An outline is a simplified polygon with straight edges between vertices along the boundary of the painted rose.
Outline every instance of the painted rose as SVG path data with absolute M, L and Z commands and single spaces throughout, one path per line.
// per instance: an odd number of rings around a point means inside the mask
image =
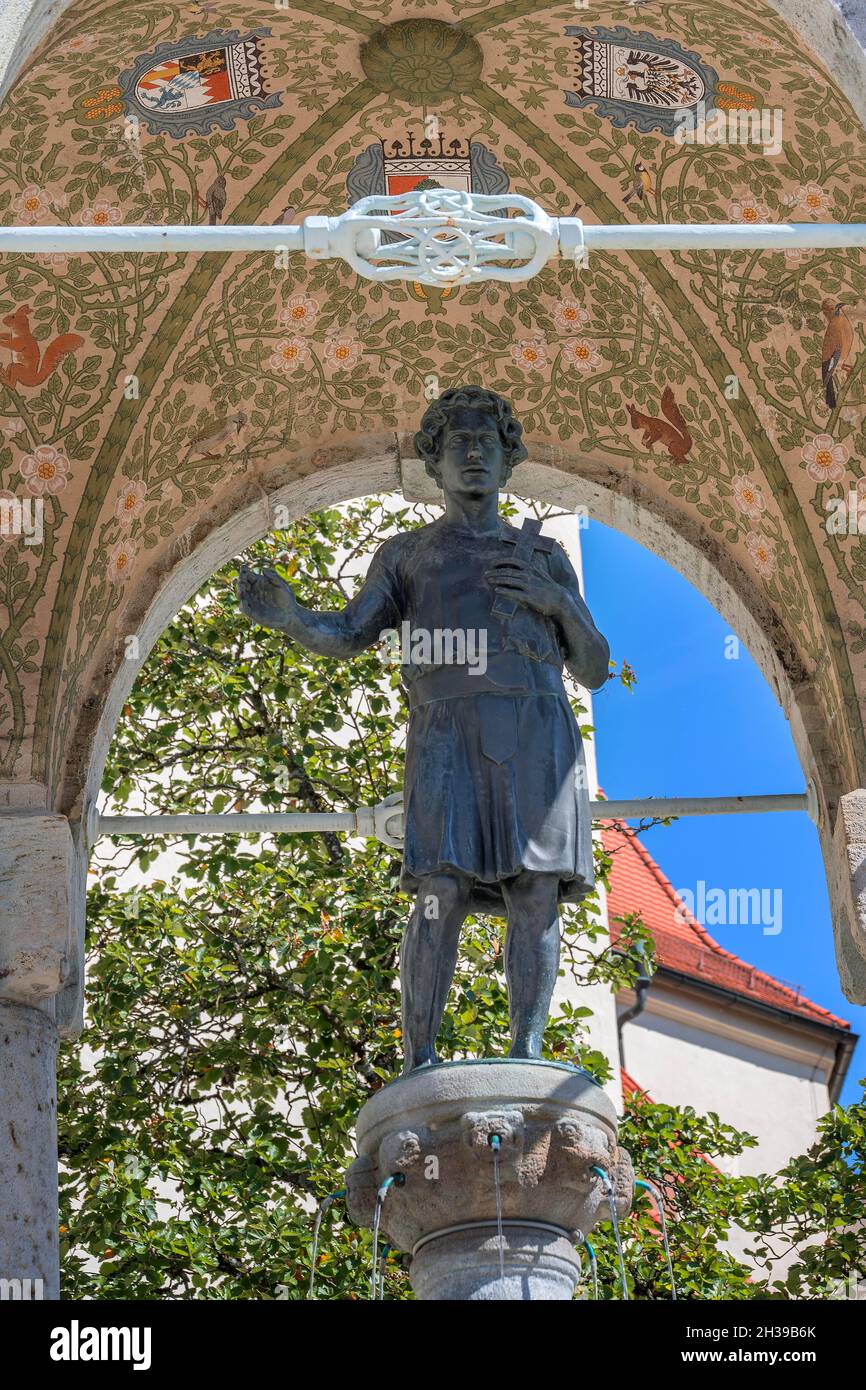
M 68 258 L 66 254 L 60 251 L 40 253 L 36 256 L 39 263 L 47 268 L 57 275 L 65 275 L 68 268 Z
M 538 337 L 520 339 L 511 348 L 511 354 L 514 361 L 526 371 L 541 371 L 548 365 L 547 346 L 544 340 Z
M 79 218 L 81 225 L 99 227 L 116 225 L 122 222 L 122 212 L 118 205 L 105 197 L 98 197 L 92 204 L 81 211 Z
M 564 344 L 562 350 L 562 361 L 565 365 L 573 367 L 585 373 L 595 370 L 601 366 L 601 358 L 597 349 L 593 344 L 584 339 L 571 339 Z
M 130 482 L 125 481 L 115 504 L 115 516 L 123 525 L 129 525 L 141 515 L 144 509 L 147 491 L 147 487 L 144 481 L 139 479 Z
M 584 309 L 576 300 L 567 298 L 559 301 L 554 313 L 555 326 L 561 331 L 573 333 L 586 325 L 589 321 L 591 316 L 588 310 Z
M 64 51 L 68 54 L 75 56 L 89 51 L 95 47 L 98 41 L 97 36 L 86 32 L 85 34 L 75 35 L 68 39 L 63 46 Z
M 35 184 L 30 184 L 18 195 L 12 200 L 11 209 L 21 221 L 31 224 L 44 223 L 51 207 L 51 201 L 47 191 Z
M 325 360 L 332 366 L 341 370 L 349 370 L 355 366 L 363 351 L 363 346 L 358 340 L 352 337 L 343 335 L 330 338 L 324 343 L 324 352 Z
M 311 327 L 318 313 L 318 301 L 306 296 L 298 295 L 291 298 L 285 307 L 280 310 L 278 320 L 281 326 L 296 329 L 307 328 Z
M 844 476 L 849 454 L 848 445 L 835 441 L 830 434 L 820 434 L 802 449 L 802 459 L 806 466 L 807 474 L 816 482 L 840 481 Z
M 137 545 L 129 539 L 123 539 L 112 550 L 109 557 L 108 573 L 111 581 L 116 584 L 124 582 L 128 576 L 137 555 Z
M 268 364 L 273 371 L 289 372 L 306 363 L 310 356 L 310 348 L 306 341 L 297 336 L 278 342 L 276 349 L 269 359 Z
M 69 461 L 66 455 L 52 445 L 41 445 L 23 459 L 20 466 L 20 471 L 30 492 L 35 496 L 56 495 L 66 488 L 69 477 Z
M 861 478 L 857 480 L 854 490 L 856 514 L 857 518 L 858 532 L 861 536 L 866 535 L 866 478 Z
M 766 504 L 762 489 L 751 481 L 746 475 L 740 475 L 734 478 L 732 485 L 734 500 L 738 509 L 746 515 L 753 518 L 757 517 L 765 510 Z
M 801 209 L 806 213 L 816 218 L 829 211 L 829 195 L 820 185 L 814 182 L 810 182 L 797 190 L 796 199 L 793 205 Z
M 731 202 L 728 206 L 729 217 L 733 222 L 751 224 L 768 222 L 770 219 L 769 210 L 766 204 L 747 195 L 742 198 Z
M 746 536 L 745 544 L 753 563 L 762 577 L 767 578 L 771 577 L 775 571 L 776 566 L 774 546 L 762 533 L 752 531 Z
M 766 429 L 778 429 L 779 425 L 779 416 L 777 411 L 764 400 L 760 400 L 755 407 L 757 416 Z

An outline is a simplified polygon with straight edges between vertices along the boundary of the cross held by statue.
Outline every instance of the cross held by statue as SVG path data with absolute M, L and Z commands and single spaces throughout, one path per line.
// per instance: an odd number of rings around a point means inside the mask
M 514 559 L 531 565 L 534 551 L 551 552 L 555 543 L 552 538 L 541 535 L 541 522 L 534 518 L 527 518 L 516 536 L 503 536 L 502 541 L 515 547 Z M 498 595 L 491 610 L 496 617 L 511 618 L 517 612 L 518 602 L 504 595 Z

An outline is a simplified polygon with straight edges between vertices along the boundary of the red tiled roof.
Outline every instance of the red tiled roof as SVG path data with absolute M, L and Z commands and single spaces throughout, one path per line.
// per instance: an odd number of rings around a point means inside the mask
M 620 1068 L 620 1072 L 623 1097 L 629 1097 L 633 1095 L 639 1095 L 650 1099 L 648 1092 L 638 1084 L 624 1068 Z
M 618 939 L 622 927 L 612 919 L 637 912 L 655 940 L 657 963 L 679 973 L 830 1027 L 849 1029 L 851 1025 L 805 997 L 798 988 L 791 987 L 757 969 L 721 947 L 683 905 L 672 885 L 647 851 L 639 837 L 623 823 L 607 822 L 602 831 L 603 844 L 613 861 L 608 907 L 612 940 Z

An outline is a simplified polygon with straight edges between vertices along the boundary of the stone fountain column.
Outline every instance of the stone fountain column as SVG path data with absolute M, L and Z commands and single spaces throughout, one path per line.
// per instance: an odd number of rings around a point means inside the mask
M 508 1058 L 437 1064 L 416 1071 L 385 1086 L 362 1108 L 357 1120 L 357 1158 L 347 1174 L 347 1202 L 353 1221 L 372 1227 L 378 1190 L 389 1176 L 398 1176 L 383 1202 L 380 1229 L 391 1246 L 410 1255 L 409 1277 L 420 1300 L 569 1300 L 573 1295 L 581 1264 L 576 1244 L 610 1213 L 602 1179 L 592 1169 L 601 1168 L 612 1180 L 618 1217 L 623 1218 L 630 1209 L 634 1178 L 629 1155 L 617 1146 L 616 1111 L 603 1090 L 585 1073 L 564 1064 Z M 503 1247 L 500 1265 L 495 1167 L 499 1168 Z

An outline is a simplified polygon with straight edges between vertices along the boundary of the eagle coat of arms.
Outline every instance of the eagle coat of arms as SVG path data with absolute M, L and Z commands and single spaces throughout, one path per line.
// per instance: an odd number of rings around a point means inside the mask
M 566 25 L 565 34 L 575 40 L 575 90 L 565 92 L 566 105 L 577 107 L 591 106 L 617 128 L 632 124 L 641 132 L 661 131 L 672 136 L 686 112 L 749 108 L 755 104 L 754 95 L 732 83 L 721 82 L 716 71 L 672 39 L 660 39 L 646 32 L 635 33 L 623 27 L 587 29 Z

